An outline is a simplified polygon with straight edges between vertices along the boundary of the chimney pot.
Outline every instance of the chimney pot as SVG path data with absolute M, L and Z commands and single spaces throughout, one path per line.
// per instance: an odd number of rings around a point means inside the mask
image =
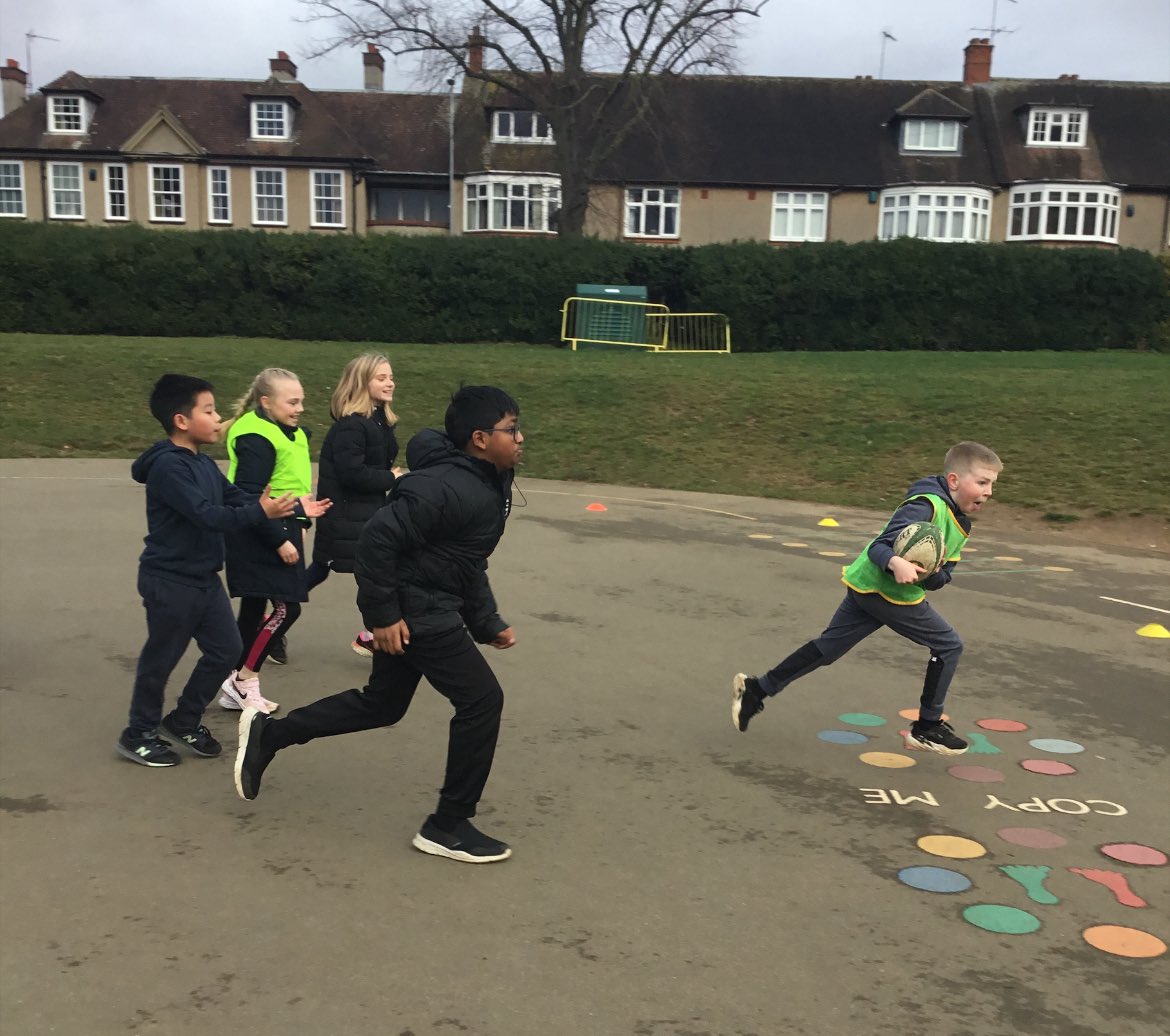
M 972 38 L 964 51 L 963 83 L 967 86 L 988 82 L 991 77 L 992 47 L 988 38 Z
M 373 43 L 369 43 L 362 56 L 364 72 L 364 90 L 380 92 L 384 89 L 384 59 Z
M 296 81 L 297 67 L 291 60 L 286 51 L 277 51 L 277 56 L 270 60 L 270 73 L 271 77 L 284 82 Z

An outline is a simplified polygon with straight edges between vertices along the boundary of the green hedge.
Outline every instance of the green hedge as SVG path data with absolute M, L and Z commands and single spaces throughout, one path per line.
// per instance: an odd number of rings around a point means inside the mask
M 366 341 L 558 341 L 560 305 L 578 282 L 642 284 L 675 311 L 716 311 L 729 314 L 736 351 L 880 349 L 1170 349 L 1170 291 L 1158 259 L 1137 250 L 1049 249 L 1019 245 L 956 245 L 912 241 L 810 244 L 782 249 L 756 242 L 679 249 L 600 241 L 376 236 L 365 238 L 237 231 L 173 232 L 135 227 L 108 229 L 0 222 L 0 331 L 157 336 L 233 336 Z

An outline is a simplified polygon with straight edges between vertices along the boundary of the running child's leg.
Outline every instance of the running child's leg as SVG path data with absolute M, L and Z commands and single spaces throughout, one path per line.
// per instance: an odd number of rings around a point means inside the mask
M 326 580 L 331 573 L 331 568 L 329 563 L 325 563 L 314 561 L 306 568 L 306 585 L 307 591 L 311 591 Z
M 242 660 L 238 668 L 242 675 L 246 671 L 251 674 L 258 674 L 272 648 L 297 620 L 301 614 L 301 605 L 296 602 L 273 601 L 273 610 L 263 621 L 250 644 L 245 643 Z
M 236 621 L 232 613 L 231 603 L 221 584 L 204 591 L 205 596 L 193 634 L 195 640 L 202 653 L 184 687 L 175 708 L 168 718 L 168 724 L 178 731 L 191 731 L 200 726 L 204 712 L 229 674 L 242 648 Z
M 242 645 L 241 653 L 234 668 L 238 670 L 244 668 L 247 657 L 252 645 L 265 621 L 267 606 L 267 598 L 244 597 L 240 599 L 237 623 Z

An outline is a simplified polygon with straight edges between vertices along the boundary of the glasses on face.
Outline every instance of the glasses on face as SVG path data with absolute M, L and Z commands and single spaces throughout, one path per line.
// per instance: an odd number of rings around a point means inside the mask
M 511 437 L 513 441 L 517 441 L 521 430 L 518 422 L 510 427 L 502 428 L 485 428 L 480 430 L 488 434 L 495 433 L 502 433 L 507 434 Z

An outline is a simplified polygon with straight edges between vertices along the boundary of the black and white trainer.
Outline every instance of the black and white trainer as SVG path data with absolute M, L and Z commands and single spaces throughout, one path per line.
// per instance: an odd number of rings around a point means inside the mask
M 185 747 L 195 755 L 205 758 L 218 757 L 222 751 L 222 746 L 213 736 L 206 726 L 200 725 L 192 730 L 180 730 L 174 726 L 173 715 L 168 715 L 161 721 L 160 732 L 168 739 L 181 747 Z
M 478 864 L 497 862 L 510 858 L 511 849 L 508 845 L 481 832 L 467 819 L 459 820 L 453 832 L 445 832 L 433 823 L 433 817 L 428 817 L 420 830 L 413 838 L 412 844 L 422 852 L 467 863 Z
M 140 734 L 123 733 L 116 744 L 116 749 L 119 754 L 138 764 L 151 767 L 170 767 L 180 764 L 181 758 L 168 743 L 160 737 L 157 731 L 148 731 Z
M 282 635 L 271 642 L 266 660 L 275 665 L 281 666 L 286 665 L 288 661 L 286 636 Z
M 240 797 L 246 800 L 254 800 L 258 795 L 263 773 L 276 754 L 275 750 L 264 745 L 264 732 L 266 727 L 274 722 L 269 716 L 250 705 L 243 710 L 239 723 L 239 738 L 234 770 L 235 786 Z
M 940 720 L 934 722 L 915 720 L 904 739 L 905 749 L 927 751 L 945 755 L 960 755 L 968 750 L 968 743 L 957 735 L 949 723 Z
M 733 725 L 739 732 L 745 732 L 752 718 L 763 710 L 765 696 L 756 678 L 740 673 L 733 678 L 733 693 L 731 711 Z

